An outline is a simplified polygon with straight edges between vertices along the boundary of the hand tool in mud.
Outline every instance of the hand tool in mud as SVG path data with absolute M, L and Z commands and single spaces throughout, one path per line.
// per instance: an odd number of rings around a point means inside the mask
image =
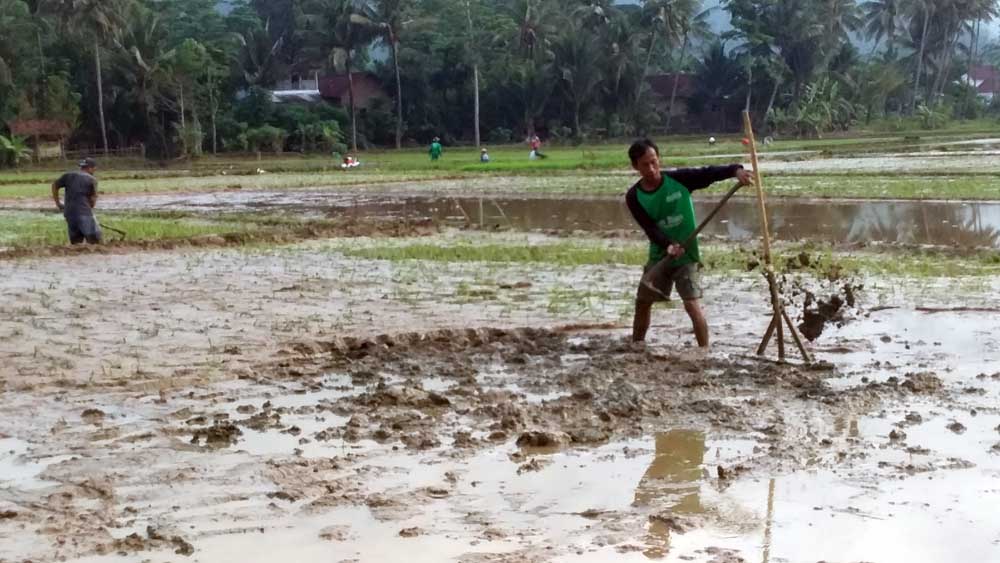
M 789 331 L 805 363 L 812 363 L 811 357 L 805 348 L 794 325 L 784 309 L 780 289 L 774 274 L 771 257 L 770 239 L 762 177 L 758 161 L 755 139 L 749 112 L 744 110 L 742 114 L 745 135 L 747 139 L 754 173 L 754 182 L 757 192 L 762 224 L 763 259 L 764 263 L 763 270 L 768 283 L 773 311 L 772 319 L 757 350 L 757 356 L 763 355 L 774 332 L 777 332 L 777 341 L 779 361 L 784 362 L 785 358 L 783 323 L 787 325 Z
M 688 246 L 694 241 L 699 234 L 712 220 L 715 216 L 739 189 L 743 187 L 742 183 L 736 183 L 714 208 L 709 213 L 689 236 L 679 245 L 686 251 Z M 649 282 L 645 275 L 640 282 L 647 288 L 658 294 L 665 299 L 669 297 Z M 670 261 L 677 257 L 666 256 L 660 262 Z M 658 264 L 652 267 L 657 267 Z
M 101 222 L 98 222 L 99 226 L 103 229 L 113 232 L 120 235 L 122 237 L 121 240 L 125 240 L 128 234 L 124 231 L 107 225 Z

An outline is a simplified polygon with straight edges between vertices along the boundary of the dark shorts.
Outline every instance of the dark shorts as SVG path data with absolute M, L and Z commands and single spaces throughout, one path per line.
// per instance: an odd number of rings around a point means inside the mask
M 639 284 L 636 297 L 637 302 L 644 303 L 651 303 L 668 300 L 675 285 L 678 295 L 684 300 L 700 299 L 703 295 L 700 272 L 700 264 L 696 263 L 685 264 L 678 267 L 667 267 L 667 261 L 661 261 L 655 264 L 644 267 L 644 272 Z
M 77 215 L 73 216 L 66 216 L 69 240 L 71 244 L 80 244 L 84 242 L 95 244 L 100 243 L 102 239 L 102 233 L 96 218 L 92 215 Z

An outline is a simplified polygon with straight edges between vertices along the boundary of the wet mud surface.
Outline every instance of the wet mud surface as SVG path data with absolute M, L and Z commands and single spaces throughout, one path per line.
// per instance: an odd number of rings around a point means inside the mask
M 0 331 L 5 362 L 0 393 L 6 411 L 0 426 L 0 561 L 463 561 L 896 561 L 991 560 L 1000 554 L 1000 539 L 993 524 L 1000 471 L 1000 320 L 973 305 L 1000 291 L 993 280 L 970 290 L 957 282 L 902 289 L 903 280 L 872 280 L 811 345 L 817 366 L 784 365 L 751 356 L 769 318 L 764 286 L 757 273 L 734 278 L 706 276 L 706 303 L 716 344 L 708 355 L 691 349 L 689 327 L 678 308 L 657 309 L 649 345 L 630 344 L 625 323 L 617 319 L 636 273 L 628 268 L 509 266 L 484 274 L 468 264 L 415 265 L 346 259 L 315 244 L 249 252 L 233 249 L 112 255 L 95 264 L 83 256 L 18 261 L 0 288 L 7 299 Z M 609 291 L 597 306 L 562 309 L 550 294 L 565 286 Z M 457 299 L 461 287 L 493 283 L 488 296 Z

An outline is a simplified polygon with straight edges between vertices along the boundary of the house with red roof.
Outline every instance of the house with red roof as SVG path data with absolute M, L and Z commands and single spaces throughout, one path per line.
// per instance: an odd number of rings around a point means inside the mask
M 994 96 L 1000 93 L 1000 69 L 994 66 L 988 65 L 972 65 L 968 73 L 961 78 L 963 82 L 975 88 L 979 96 L 987 100 L 992 100 Z

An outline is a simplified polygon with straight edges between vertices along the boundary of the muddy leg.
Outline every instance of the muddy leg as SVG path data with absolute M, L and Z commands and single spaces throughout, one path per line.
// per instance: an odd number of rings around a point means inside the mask
M 684 307 L 692 321 L 695 334 L 699 347 L 709 347 L 709 332 L 708 325 L 700 306 L 700 301 L 697 299 L 691 299 L 689 300 L 684 300 Z
M 640 342 L 644 341 L 651 322 L 651 315 L 652 303 L 646 302 L 636 301 L 635 308 L 635 314 L 633 324 L 632 340 L 635 342 Z

